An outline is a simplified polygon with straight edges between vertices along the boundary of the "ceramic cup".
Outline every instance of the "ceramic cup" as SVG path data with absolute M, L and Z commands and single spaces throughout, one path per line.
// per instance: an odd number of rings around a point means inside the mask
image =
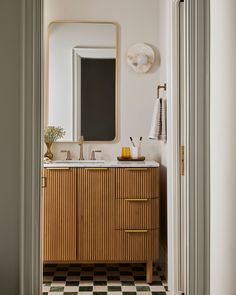
M 131 147 L 131 157 L 134 159 L 136 159 L 140 157 L 140 149 L 137 147 Z

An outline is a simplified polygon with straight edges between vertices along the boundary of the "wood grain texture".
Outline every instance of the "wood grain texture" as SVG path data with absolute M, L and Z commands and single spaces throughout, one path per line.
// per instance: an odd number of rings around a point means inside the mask
M 113 259 L 115 255 L 114 239 L 115 227 L 114 203 L 115 201 L 115 169 L 88 169 L 78 168 L 78 227 L 78 260 L 89 261 L 108 261 Z
M 153 279 L 153 261 L 148 261 L 146 265 L 146 281 L 147 283 L 151 283 Z
M 46 187 L 44 190 L 44 236 L 43 240 L 44 254 L 44 261 L 70 261 L 76 259 L 76 209 L 77 211 L 76 202 L 77 188 L 76 184 L 77 180 L 76 175 L 76 169 L 72 169 L 62 170 L 44 169 L 44 173 L 47 180 L 46 183 Z
M 122 261 L 122 260 L 129 261 L 149 261 L 151 260 L 156 261 L 159 256 L 159 230 L 149 230 L 146 232 L 127 232 L 124 230 L 116 230 L 115 236 L 116 254 L 116 259 Z
M 124 168 L 116 168 L 116 198 L 159 198 L 159 168 L 134 169 Z
M 70 169 L 44 169 L 47 180 L 44 199 L 44 260 L 54 262 L 122 262 L 136 262 L 145 261 L 149 263 L 147 275 L 151 281 L 151 271 L 150 263 L 157 260 L 159 255 L 159 168 L 153 168 L 133 170 L 124 168 L 74 168 Z
M 116 199 L 115 203 L 116 221 L 116 229 L 159 229 L 159 198 L 154 199 Z

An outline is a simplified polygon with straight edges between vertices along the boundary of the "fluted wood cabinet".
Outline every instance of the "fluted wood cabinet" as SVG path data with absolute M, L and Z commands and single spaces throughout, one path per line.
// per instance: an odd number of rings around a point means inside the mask
M 44 234 L 43 244 L 44 256 L 44 261 L 71 261 L 76 260 L 76 256 L 77 234 L 76 230 L 77 226 L 77 210 L 76 206 L 77 202 L 77 169 L 69 169 L 66 168 L 62 169 L 45 169 L 46 187 L 44 190 L 44 196 L 43 200 L 44 206 L 44 220 L 43 224 Z
M 107 168 L 97 170 L 96 168 L 78 168 L 78 195 L 77 199 L 78 217 L 77 240 L 78 242 L 77 246 L 78 260 L 83 261 L 108 261 L 114 259 L 114 212 L 115 178 L 115 169 L 105 169 Z
M 46 186 L 44 196 L 44 260 L 52 262 L 63 262 L 67 261 L 74 262 L 147 262 L 147 282 L 152 281 L 152 263 L 158 259 L 159 255 L 159 168 L 68 168 L 52 169 L 45 168 Z

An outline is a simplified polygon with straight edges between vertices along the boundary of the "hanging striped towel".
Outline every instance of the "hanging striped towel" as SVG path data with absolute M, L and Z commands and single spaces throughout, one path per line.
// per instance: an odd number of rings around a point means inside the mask
M 166 117 L 167 112 L 167 108 L 166 99 L 162 99 L 161 102 L 161 132 L 159 137 L 157 138 L 160 140 L 161 140 L 166 143 L 167 141 L 167 115 Z
M 157 99 L 155 103 L 154 108 L 152 119 L 150 132 L 149 134 L 149 138 L 152 139 L 158 139 L 158 135 L 161 134 L 161 99 Z
M 162 98 L 160 98 L 155 102 L 154 111 L 153 113 L 151 127 L 149 135 L 149 139 L 153 139 L 160 140 L 164 142 L 168 141 L 167 140 L 167 124 L 166 115 L 167 109 L 166 100 Z

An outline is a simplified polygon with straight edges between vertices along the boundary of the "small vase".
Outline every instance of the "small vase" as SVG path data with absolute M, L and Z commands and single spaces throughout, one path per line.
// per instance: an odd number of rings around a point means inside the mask
M 50 159 L 51 161 L 53 159 L 53 155 L 51 151 L 51 147 L 53 143 L 54 142 L 47 142 L 45 143 L 47 147 L 47 151 L 44 155 L 44 157 L 46 157 Z

